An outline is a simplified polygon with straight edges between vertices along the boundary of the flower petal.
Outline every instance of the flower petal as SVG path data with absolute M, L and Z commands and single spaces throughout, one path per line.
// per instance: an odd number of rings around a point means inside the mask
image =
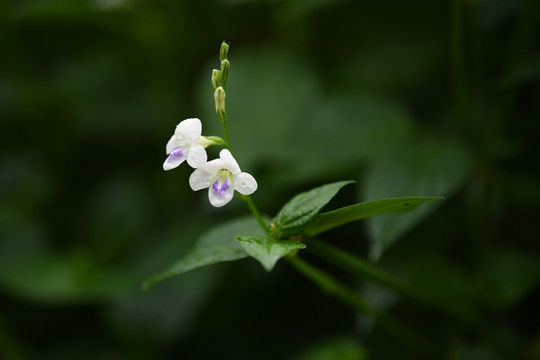
M 201 169 L 212 175 L 213 178 L 221 168 L 222 169 L 227 168 L 222 160 L 223 159 L 215 159 L 210 161 L 199 167 Z
M 197 118 L 192 118 L 181 121 L 177 126 L 175 131 L 175 135 L 179 138 L 184 138 L 187 142 L 192 143 L 196 143 L 200 137 L 202 133 L 202 125 L 201 121 Z
M 174 148 L 173 148 L 163 165 L 163 169 L 165 170 L 169 170 L 177 167 L 187 158 L 186 149 L 185 149 L 181 147 L 176 147 Z
M 235 176 L 235 190 L 244 195 L 250 195 L 256 191 L 258 186 L 256 181 L 254 177 L 248 173 L 243 172 Z
M 227 204 L 233 198 L 234 192 L 234 187 L 228 178 L 221 182 L 219 178 L 213 181 L 209 188 L 209 200 L 212 205 L 216 207 L 221 207 Z
M 190 166 L 194 168 L 197 168 L 205 164 L 207 160 L 207 154 L 205 149 L 201 145 L 197 144 L 196 145 L 192 145 L 189 152 L 187 157 L 187 161 Z
M 172 135 L 166 146 L 166 154 L 170 154 L 172 150 L 176 147 L 181 145 L 179 140 L 177 139 L 175 135 Z
M 241 172 L 240 168 L 238 164 L 228 149 L 224 149 L 220 151 L 220 158 L 223 162 L 223 166 L 231 171 L 233 175 L 237 175 Z
M 192 190 L 196 191 L 209 187 L 210 183 L 210 175 L 208 172 L 204 171 L 199 168 L 194 171 L 191 175 L 189 179 L 189 183 Z

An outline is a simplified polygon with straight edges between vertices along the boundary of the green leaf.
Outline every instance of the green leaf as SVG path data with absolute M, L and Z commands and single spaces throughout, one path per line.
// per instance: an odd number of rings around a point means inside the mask
M 309 236 L 314 236 L 344 224 L 380 214 L 396 212 L 406 212 L 411 211 L 419 207 L 423 203 L 434 200 L 443 199 L 442 197 L 404 197 L 400 198 L 385 199 L 374 201 L 360 203 L 335 210 L 318 215 L 305 231 Z
M 328 184 L 300 194 L 296 196 L 285 205 L 272 221 L 276 226 L 281 236 L 286 237 L 300 234 L 313 220 L 319 212 L 337 193 L 340 189 L 355 181 L 343 181 L 329 184 Z
M 235 239 L 236 234 L 249 232 L 256 234 L 264 234 L 257 221 L 251 217 L 232 220 L 215 228 L 199 238 L 193 249 L 168 269 L 149 278 L 144 282 L 143 287 L 145 291 L 150 289 L 155 283 L 166 279 L 172 276 L 177 275 L 205 266 L 221 262 L 237 260 L 247 257 L 247 254 Z
M 260 262 L 267 271 L 271 271 L 279 259 L 296 250 L 305 248 L 307 245 L 294 240 L 288 240 L 272 241 L 268 238 L 264 236 L 254 235 L 244 235 L 235 237 L 245 251 L 251 256 Z

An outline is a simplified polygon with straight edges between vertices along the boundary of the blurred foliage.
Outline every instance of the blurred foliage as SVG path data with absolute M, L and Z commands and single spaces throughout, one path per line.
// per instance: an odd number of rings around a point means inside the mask
M 371 261 L 410 284 L 438 306 L 427 307 L 358 278 L 351 278 L 306 253 L 301 255 L 357 288 L 375 305 L 426 335 L 442 359 L 540 359 L 540 236 L 539 111 L 540 87 L 540 8 L 537 0 L 413 1 L 301 1 L 45 0 L 0 2 L 0 355 L 7 359 L 154 359 L 159 358 L 222 359 L 414 359 L 422 352 L 396 341 L 386 330 L 326 295 L 281 262 L 268 274 L 252 259 L 196 270 L 142 293 L 139 283 L 189 252 L 192 244 L 211 227 L 248 212 L 237 199 L 224 209 L 211 209 L 204 194 L 189 190 L 187 166 L 164 174 L 165 144 L 178 121 L 195 116 L 203 120 L 204 135 L 220 135 L 220 125 L 214 113 L 210 76 L 222 40 L 230 41 L 231 70 L 226 91 L 232 145 L 240 165 L 258 178 L 257 204 L 271 217 L 294 194 L 334 180 L 353 179 L 360 185 L 343 190 L 326 210 L 360 201 L 403 196 L 444 196 L 447 200 L 434 202 L 409 214 L 384 215 L 331 231 L 322 237 Z

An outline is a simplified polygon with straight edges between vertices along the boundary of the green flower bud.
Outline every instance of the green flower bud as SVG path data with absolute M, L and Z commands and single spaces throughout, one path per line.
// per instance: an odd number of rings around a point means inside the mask
M 221 72 L 219 70 L 215 69 L 214 69 L 212 73 L 211 81 L 214 92 L 220 85 L 222 80 Z
M 229 48 L 229 46 L 224 40 L 221 45 L 220 52 L 220 60 L 222 61 L 227 59 L 228 52 Z
M 216 111 L 221 121 L 224 122 L 226 119 L 225 102 L 226 94 L 224 89 L 220 86 L 215 90 L 214 94 Z
M 221 146 L 226 144 L 224 140 L 220 137 L 216 136 L 201 136 L 197 142 L 199 144 L 206 148 L 210 146 Z
M 224 84 L 225 84 L 228 78 L 229 71 L 230 67 L 230 62 L 226 59 L 221 62 L 221 78 Z

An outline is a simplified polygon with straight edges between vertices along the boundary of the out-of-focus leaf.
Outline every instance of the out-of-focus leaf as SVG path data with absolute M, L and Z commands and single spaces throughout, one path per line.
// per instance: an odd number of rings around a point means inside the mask
M 287 53 L 268 48 L 255 48 L 247 49 L 235 48 L 233 43 L 229 52 L 231 65 L 227 87 L 227 112 L 231 143 L 234 144 L 235 156 L 239 156 L 239 162 L 243 168 L 258 164 L 264 159 L 279 161 L 297 154 L 299 135 L 305 131 L 309 118 L 306 114 L 306 109 L 312 108 L 314 103 L 320 101 L 320 86 L 314 74 L 302 59 Z M 199 90 L 199 102 L 198 113 L 203 123 L 203 134 L 208 135 L 218 135 L 222 134 L 221 125 L 216 114 L 212 87 L 209 82 L 209 69 L 220 65 L 213 62 L 204 67 L 205 71 L 201 75 Z M 256 147 L 257 151 L 252 151 Z
M 90 18 L 91 15 L 95 15 L 94 9 L 90 6 L 89 2 L 76 2 L 64 0 L 38 0 L 30 3 L 25 2 L 21 3 L 18 3 L 10 9 L 10 15 L 17 20 L 22 20 L 49 19 L 53 18 L 58 19 L 71 20 L 74 18 Z
M 94 264 L 82 254 L 76 254 L 69 256 L 44 252 L 36 256 L 27 259 L 0 272 L 0 280 L 2 286 L 18 296 L 25 297 L 34 301 L 39 301 L 51 303 L 101 301 L 116 297 L 136 286 L 137 281 L 126 269 Z
M 419 31 L 404 33 L 386 33 L 371 37 L 362 42 L 350 56 L 342 60 L 336 68 L 336 75 L 341 81 L 343 85 L 349 87 L 354 91 L 361 91 L 367 93 L 384 93 L 402 91 L 409 93 L 422 89 L 422 85 L 430 81 L 430 76 L 437 72 L 437 62 L 444 49 L 439 43 L 437 37 L 432 34 L 426 34 Z
M 449 143 L 432 139 L 418 139 L 416 143 L 403 143 L 403 148 L 389 156 L 380 159 L 372 163 L 364 182 L 364 199 L 369 200 L 374 200 L 379 198 L 409 196 L 430 196 L 434 195 L 447 196 L 451 194 L 462 184 L 468 172 L 471 163 L 470 156 L 465 148 L 456 143 Z M 435 209 L 442 202 L 432 202 L 414 212 L 397 216 L 392 214 L 382 215 L 368 219 L 368 230 L 371 237 L 370 257 L 377 260 L 387 248 L 399 237 Z
M 416 256 L 410 256 L 406 258 L 394 259 L 392 265 L 401 276 L 414 288 L 416 293 L 435 307 L 443 309 L 448 313 L 467 321 L 475 321 L 477 317 L 477 312 L 472 301 L 472 296 L 467 279 L 462 270 L 439 256 L 431 253 L 429 256 L 422 255 Z
M 243 235 L 235 237 L 245 251 L 251 256 L 260 262 L 267 271 L 271 271 L 279 259 L 296 250 L 305 248 L 307 246 L 299 241 L 289 240 L 272 241 L 265 236 L 249 235 Z
M 318 342 L 315 345 L 304 351 L 298 356 L 293 359 L 295 360 L 363 360 L 368 358 L 366 350 L 356 339 L 348 337 L 337 337 L 339 338 L 330 339 Z
M 300 194 L 296 196 L 283 206 L 281 210 L 272 221 L 276 226 L 281 236 L 285 237 L 297 235 L 303 231 L 311 222 L 319 212 L 337 193 L 342 187 L 354 181 L 342 181 L 337 183 L 328 184 Z
M 143 283 L 143 289 L 148 290 L 157 282 L 164 280 L 172 276 L 181 274 L 203 266 L 214 264 L 220 262 L 238 260 L 248 256 L 248 255 L 235 239 L 238 234 L 247 233 L 263 235 L 264 233 L 257 221 L 251 217 L 231 220 L 230 221 L 215 228 L 204 235 L 198 240 L 193 249 L 168 269 L 149 278 Z
M 400 150 L 404 139 L 409 139 L 414 129 L 411 114 L 402 104 L 382 98 L 365 94 L 361 96 L 342 93 L 323 96 L 320 83 L 311 68 L 308 60 L 269 48 L 235 50 L 231 49 L 231 68 L 227 85 L 227 109 L 231 141 L 243 169 L 251 169 L 262 164 L 270 169 L 267 175 L 276 189 L 283 185 L 300 184 L 343 171 L 350 171 L 352 166 L 358 167 L 362 165 L 361 160 L 371 159 L 389 154 L 395 149 Z M 212 89 L 208 79 L 208 70 L 201 74 L 198 90 L 198 112 L 203 122 L 204 133 L 210 135 L 221 134 L 221 128 L 216 116 Z M 210 69 L 217 65 L 213 62 L 204 69 Z M 261 69 L 272 69 L 271 73 Z M 268 196 L 276 196 L 270 192 Z
M 139 341 L 155 343 L 175 343 L 193 327 L 199 313 L 211 299 L 211 294 L 225 274 L 221 269 L 214 267 L 205 267 L 196 271 L 190 272 L 165 282 L 148 293 L 143 293 L 136 289 L 127 296 L 116 299 L 106 310 L 110 324 L 118 331 L 124 334 L 126 340 L 135 343 Z
M 326 10 L 330 10 L 335 7 L 348 1 L 346 0 L 315 0 L 311 1 L 295 1 L 282 3 L 281 9 L 277 12 L 275 17 L 277 21 L 287 24 L 298 22 L 317 12 L 322 12 Z
M 401 198 L 386 199 L 361 203 L 345 207 L 332 211 L 320 214 L 313 221 L 306 230 L 307 235 L 313 236 L 350 222 L 381 214 L 395 212 L 406 212 L 414 210 L 424 203 L 434 200 L 443 199 L 440 197 L 405 197 Z
M 527 252 L 509 244 L 495 246 L 487 257 L 483 264 L 481 274 L 481 296 L 485 303 L 491 308 L 495 310 L 500 310 L 512 305 L 521 299 L 537 286 L 540 279 L 540 259 L 535 253 Z

